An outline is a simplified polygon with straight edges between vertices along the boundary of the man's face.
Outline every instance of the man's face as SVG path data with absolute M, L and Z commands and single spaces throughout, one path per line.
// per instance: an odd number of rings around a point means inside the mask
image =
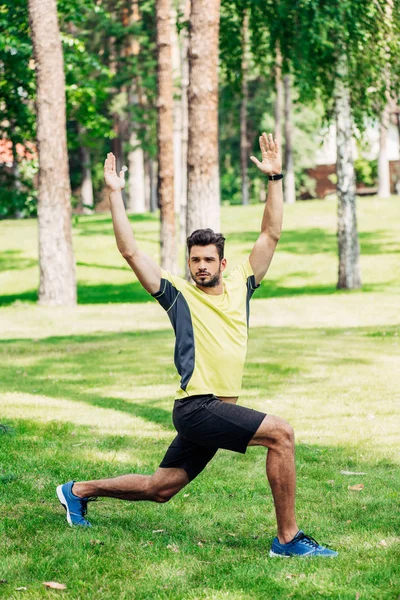
M 200 246 L 196 245 L 191 248 L 189 259 L 189 269 L 192 277 L 196 284 L 201 287 L 216 287 L 221 282 L 222 272 L 226 266 L 226 258 L 220 260 L 217 248 L 215 245 L 211 244 L 206 246 Z

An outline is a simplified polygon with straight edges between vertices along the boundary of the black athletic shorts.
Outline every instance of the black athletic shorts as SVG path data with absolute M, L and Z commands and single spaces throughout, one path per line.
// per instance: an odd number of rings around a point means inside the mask
M 212 394 L 192 396 L 179 400 L 175 400 L 173 412 L 173 422 L 178 434 L 169 447 L 160 465 L 161 468 L 183 468 L 191 481 L 201 472 L 216 453 L 220 447 L 245 454 L 249 442 L 259 427 L 266 415 L 262 412 L 222 401 Z

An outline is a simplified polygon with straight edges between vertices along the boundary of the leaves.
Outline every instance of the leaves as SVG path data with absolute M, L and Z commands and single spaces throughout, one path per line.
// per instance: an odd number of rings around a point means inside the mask
M 62 590 L 67 589 L 67 585 L 52 581 L 48 581 L 50 582 L 43 582 L 43 585 L 49 588 L 54 589 Z
M 364 484 L 360 483 L 359 484 L 351 485 L 348 486 L 348 490 L 353 491 L 362 491 L 364 488 Z

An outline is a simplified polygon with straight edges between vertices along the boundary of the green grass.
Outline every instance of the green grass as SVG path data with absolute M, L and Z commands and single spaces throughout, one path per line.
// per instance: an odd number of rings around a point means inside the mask
M 286 209 L 285 230 L 267 279 L 252 301 L 252 326 L 241 403 L 283 417 L 292 422 L 297 435 L 298 516 L 301 527 L 341 552 L 337 560 L 271 560 L 267 555 L 275 529 L 273 505 L 265 477 L 265 450 L 251 447 L 245 456 L 221 450 L 202 475 L 166 505 L 103 500 L 89 507 L 94 529 L 86 531 L 69 528 L 55 497 L 55 486 L 64 480 L 114 476 L 128 472 L 153 473 L 174 433 L 171 417 L 172 400 L 177 383 L 172 361 L 173 335 L 166 315 L 140 287 L 117 253 L 108 215 L 80 218 L 73 231 L 78 268 L 80 306 L 69 309 L 47 309 L 34 304 L 37 272 L 36 221 L 0 222 L 0 424 L 0 488 L 0 581 L 0 597 L 37 599 L 63 597 L 74 599 L 212 600 L 307 599 L 400 599 L 400 477 L 399 473 L 400 327 L 400 199 L 387 201 L 364 199 L 358 205 L 364 289 L 353 293 L 336 292 L 335 202 L 302 203 Z M 228 238 L 227 255 L 231 266 L 244 258 L 256 238 L 262 207 L 223 209 L 223 229 Z M 157 257 L 157 217 L 131 218 L 144 249 Z M 66 592 L 45 590 L 43 581 L 65 582 Z M 362 482 L 365 488 L 357 493 L 347 487 Z M 341 471 L 362 472 L 366 475 L 342 475 Z

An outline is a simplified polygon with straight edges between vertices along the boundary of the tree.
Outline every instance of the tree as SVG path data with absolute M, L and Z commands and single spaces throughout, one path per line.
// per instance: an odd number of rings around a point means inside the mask
M 285 74 L 283 79 L 284 95 L 284 136 L 285 142 L 284 165 L 285 176 L 284 181 L 284 201 L 288 204 L 292 204 L 296 201 L 295 178 L 293 154 L 293 145 L 292 106 L 291 81 L 290 74 Z
M 284 62 L 292 64 L 294 77 L 302 101 L 313 101 L 322 97 L 328 120 L 336 114 L 336 122 L 345 122 L 353 130 L 353 119 L 360 128 L 364 127 L 366 115 L 375 116 L 379 106 L 384 102 L 386 85 L 381 76 L 387 57 L 384 51 L 385 41 L 385 25 L 382 17 L 385 0 L 335 0 L 328 3 L 323 0 L 280 0 L 277 4 L 255 0 L 255 10 L 260 12 L 268 23 L 272 47 L 279 42 Z M 338 170 L 338 187 L 339 217 L 338 234 L 339 268 L 338 287 L 355 288 L 360 287 L 358 245 L 355 212 L 355 190 L 351 173 L 353 168 L 350 148 L 343 147 L 351 142 L 349 136 L 342 136 L 340 132 L 337 138 Z M 341 220 L 342 215 L 348 216 Z
M 57 14 L 57 5 L 55 0 L 29 0 L 29 14 L 35 61 L 37 84 L 37 139 L 39 158 L 39 202 L 38 209 L 40 277 L 39 302 L 48 305 L 72 305 L 76 303 L 76 290 L 75 267 L 72 244 L 70 190 L 66 134 L 65 84 L 63 66 L 63 58 Z
M 383 73 L 386 85 L 386 103 L 381 113 L 380 124 L 379 149 L 378 166 L 378 195 L 382 198 L 390 198 L 390 175 L 389 162 L 387 148 L 387 136 L 392 108 L 394 102 L 391 97 L 390 80 L 390 41 L 393 36 L 393 0 L 387 0 L 384 18 L 387 25 L 387 43 L 385 50 L 387 57 L 387 63 Z
M 361 287 L 361 279 L 359 261 L 359 244 L 357 230 L 356 207 L 356 187 L 353 156 L 352 155 L 352 134 L 353 128 L 350 97 L 350 92 L 347 82 L 347 58 L 344 54 L 339 60 L 334 96 L 335 100 L 337 159 L 336 163 L 338 204 L 338 237 L 339 257 L 338 288 L 347 289 L 355 289 Z
M 249 96 L 248 88 L 249 50 L 249 16 L 248 9 L 245 9 L 243 14 L 242 35 L 242 58 L 241 71 L 242 85 L 241 96 L 240 119 L 240 150 L 242 201 L 243 206 L 249 204 L 249 185 L 248 174 L 249 144 L 247 126 L 248 96 Z
M 145 212 L 145 186 L 144 153 L 138 135 L 138 125 L 134 120 L 134 115 L 128 113 L 129 125 L 128 123 L 129 139 L 128 164 L 128 187 L 127 212 L 139 214 Z M 139 73 L 132 77 L 130 85 L 128 83 L 128 109 L 139 104 Z M 132 31 L 128 37 L 125 53 L 126 57 L 133 57 L 137 59 L 140 51 L 140 46 L 137 35 Z M 140 20 L 139 4 L 138 0 L 132 0 L 130 8 L 130 12 L 128 20 L 129 25 L 137 24 Z
M 161 253 L 161 266 L 175 273 L 177 267 L 174 201 L 174 163 L 173 140 L 173 90 L 171 52 L 170 9 L 170 0 L 157 0 L 156 5 L 157 29 L 157 45 L 158 59 L 157 74 L 158 96 L 157 105 L 158 111 L 157 132 L 158 154 L 158 194 L 160 210 L 161 231 L 160 235 Z
M 189 83 L 188 92 L 189 114 L 188 169 L 188 188 L 187 231 L 189 235 L 194 229 L 210 227 L 216 231 L 220 230 L 220 203 L 218 149 L 218 53 L 220 6 L 220 0 L 192 0 L 190 19 L 189 48 Z
M 189 68 L 188 53 L 189 41 L 187 24 L 189 20 L 190 12 L 190 0 L 180 0 L 180 13 L 182 16 L 182 21 L 177 23 L 180 25 L 180 53 L 181 75 L 181 95 L 180 100 L 181 122 L 181 178 L 180 201 L 180 215 L 179 219 L 180 227 L 180 240 L 181 244 L 185 243 L 187 236 L 187 171 L 188 149 L 188 100 Z M 186 276 L 189 280 L 190 274 L 185 260 Z

